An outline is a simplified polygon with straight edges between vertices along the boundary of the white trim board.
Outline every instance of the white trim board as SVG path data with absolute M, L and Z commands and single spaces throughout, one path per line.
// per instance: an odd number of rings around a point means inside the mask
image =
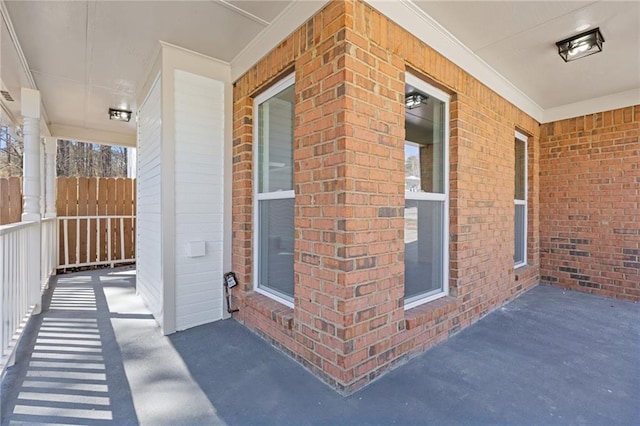
M 383 0 L 363 0 L 369 5 L 405 29 L 426 44 L 441 54 L 504 98 L 541 123 L 544 110 L 523 92 L 473 52 L 433 18 L 409 0 L 399 0 L 391 2 Z
M 0 0 L 0 15 L 6 27 L 19 60 L 22 70 L 23 75 L 26 79 L 30 89 L 38 90 L 36 83 L 20 44 L 11 19 L 5 4 L 3 0 Z M 43 135 L 41 136 L 52 136 L 48 125 L 49 121 L 42 97 L 40 101 L 41 103 L 40 108 L 41 112 L 40 117 L 40 128 Z
M 408 31 L 426 44 L 430 46 L 501 96 L 532 117 L 541 124 L 640 104 L 640 88 L 580 102 L 544 109 L 472 51 L 429 15 L 409 0 L 390 1 L 386 0 L 363 0 L 368 4 Z
M 54 124 L 50 125 L 52 136 L 61 139 L 78 141 L 108 145 L 114 145 L 130 147 L 136 147 L 136 133 L 119 133 L 110 131 L 79 127 Z
M 405 29 L 507 100 L 539 122 L 545 123 L 640 104 L 640 89 L 634 89 L 629 91 L 567 105 L 544 109 L 506 78 L 468 48 L 446 29 L 410 0 L 363 0 L 369 5 Z M 267 27 L 231 61 L 231 80 L 235 81 L 293 32 L 329 2 L 327 0 L 293 2 Z
M 640 105 L 640 88 L 627 91 L 565 105 L 544 110 L 541 123 L 547 123 L 575 117 L 632 106 Z
M 231 60 L 231 81 L 235 81 L 252 67 L 269 52 L 273 49 L 307 21 L 329 2 L 328 0 L 315 0 L 313 1 L 293 1 L 272 21 L 270 25 L 263 29 L 239 54 Z
M 449 154 L 450 138 L 450 120 L 451 116 L 450 109 L 451 96 L 419 78 L 407 72 L 405 78 L 405 83 L 410 85 L 427 95 L 444 103 L 443 130 L 443 153 L 444 157 L 442 174 L 443 178 L 443 193 L 413 193 L 406 191 L 404 194 L 405 200 L 426 200 L 438 202 L 442 209 L 442 227 L 441 231 L 442 243 L 442 287 L 441 291 L 424 294 L 405 299 L 404 306 L 405 311 L 445 296 L 449 295 L 449 276 L 450 264 L 449 251 L 450 243 L 449 238 L 450 220 L 449 207 L 450 181 L 449 177 L 450 169 L 450 158 Z

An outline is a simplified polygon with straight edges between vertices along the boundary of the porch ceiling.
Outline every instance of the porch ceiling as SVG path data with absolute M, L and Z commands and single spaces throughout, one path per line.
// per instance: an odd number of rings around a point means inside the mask
M 0 74 L 2 90 L 8 90 L 15 101 L 1 99 L 4 119 L 20 124 L 20 87 L 32 87 L 41 90 L 47 128 L 55 136 L 127 145 L 135 143 L 135 124 L 108 121 L 108 107 L 125 107 L 136 111 L 141 88 L 159 48 L 159 39 L 230 63 L 234 77 L 265 53 L 294 28 L 318 10 L 327 1 L 246 1 L 242 0 L 180 1 L 0 1 L 3 18 L 0 30 L 1 59 Z M 573 106 L 607 109 L 622 106 L 619 102 L 640 101 L 640 5 L 637 1 L 619 2 L 603 0 L 588 2 L 564 1 L 542 2 L 465 2 L 404 0 L 398 3 L 418 14 L 426 14 L 443 26 L 442 32 L 455 41 L 460 41 L 468 54 L 475 55 L 504 77 L 549 120 L 569 112 Z M 585 24 L 600 28 L 606 40 L 603 53 L 566 65 L 555 52 L 555 42 L 575 33 L 577 27 Z M 368 0 L 375 8 L 378 1 Z
M 2 66 L 0 70 L 4 90 L 9 90 L 15 102 L 2 101 L 13 117 L 20 117 L 20 86 L 34 86 L 41 91 L 48 126 L 54 135 L 77 137 L 84 139 L 92 138 L 90 130 L 97 130 L 102 139 L 135 143 L 135 119 L 128 123 L 108 120 L 108 108 L 138 109 L 136 99 L 159 50 L 161 40 L 229 63 L 284 11 L 292 5 L 292 1 L 221 1 L 4 1 L 10 24 L 5 17 L 2 30 Z M 12 26 L 26 62 L 22 65 L 11 35 Z
M 473 52 L 495 69 L 545 110 L 549 110 L 571 104 L 588 101 L 640 89 L 640 1 L 615 1 L 414 1 L 418 6 L 442 25 Z M 573 62 L 565 63 L 558 55 L 555 43 L 589 29 L 599 28 L 605 40 L 602 53 Z

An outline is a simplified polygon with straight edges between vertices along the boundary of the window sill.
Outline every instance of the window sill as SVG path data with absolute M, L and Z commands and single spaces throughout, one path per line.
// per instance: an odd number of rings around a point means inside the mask
M 526 278 L 533 274 L 537 273 L 537 269 L 534 265 L 528 264 L 522 264 L 514 268 L 515 280 L 518 281 L 523 278 Z
M 432 301 L 407 310 L 405 312 L 405 329 L 410 330 L 422 325 L 434 321 L 436 325 L 445 320 L 446 316 L 451 312 L 457 308 L 456 298 L 449 296 L 445 296 Z
M 294 309 L 270 298 L 256 292 L 252 292 L 247 294 L 244 299 L 244 304 L 258 312 L 264 316 L 270 319 L 285 329 L 289 330 L 293 330 L 294 314 Z

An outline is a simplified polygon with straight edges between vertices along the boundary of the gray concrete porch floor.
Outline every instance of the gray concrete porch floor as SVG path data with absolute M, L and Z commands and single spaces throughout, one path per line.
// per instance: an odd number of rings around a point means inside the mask
M 164 337 L 135 292 L 135 271 L 118 269 L 86 272 L 58 276 L 45 313 L 33 317 L 19 348 L 17 362 L 2 382 L 2 425 L 43 423 L 48 424 L 116 425 L 267 424 L 382 424 L 640 424 L 640 305 L 539 286 L 444 342 L 385 375 L 361 391 L 347 397 L 339 395 L 285 355 L 276 350 L 233 320 L 221 321 Z

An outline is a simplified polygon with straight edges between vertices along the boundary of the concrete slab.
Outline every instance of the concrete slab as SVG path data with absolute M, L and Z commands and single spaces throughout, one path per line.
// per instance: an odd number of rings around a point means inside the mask
M 431 424 L 640 424 L 640 305 L 540 286 L 429 351 L 394 370 L 359 392 L 346 398 L 338 395 L 293 361 L 274 351 L 270 346 L 236 323 L 229 321 L 203 326 L 174 335 L 170 338 L 192 373 L 227 424 Z
M 8 372 L 2 384 L 2 425 L 17 424 L 92 424 L 138 425 L 221 424 L 211 404 L 194 380 L 167 338 L 161 335 L 158 325 L 135 292 L 135 270 L 116 269 L 83 272 L 57 276 L 52 286 L 54 290 L 45 296 L 43 313 L 32 318 L 19 347 L 15 365 Z
M 2 425 L 28 423 L 177 425 L 182 424 L 369 424 L 640 424 L 640 305 L 540 286 L 420 356 L 399 367 L 352 396 L 343 397 L 310 374 L 305 369 L 233 320 L 221 321 L 164 337 L 135 293 L 133 271 L 113 270 L 60 276 L 49 310 L 34 318 L 21 345 L 17 363 L 2 382 Z

